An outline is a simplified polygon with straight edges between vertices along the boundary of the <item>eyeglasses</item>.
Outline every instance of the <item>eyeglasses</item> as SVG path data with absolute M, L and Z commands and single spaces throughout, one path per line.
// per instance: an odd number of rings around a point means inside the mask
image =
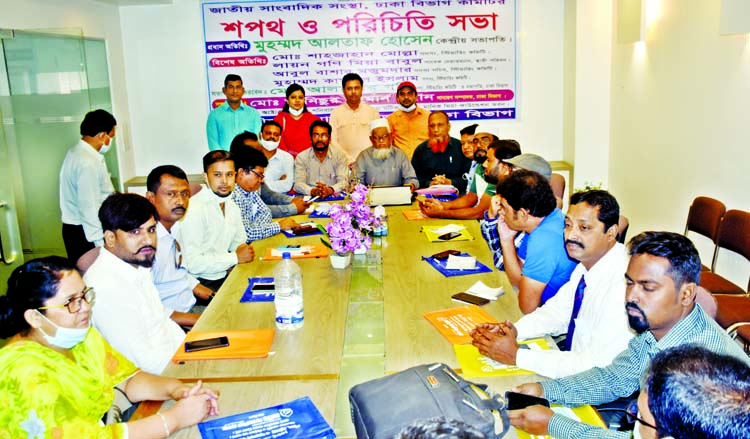
M 491 143 L 492 139 L 491 137 L 483 136 L 485 137 L 478 138 L 474 138 L 472 142 L 475 144 L 480 143 L 483 145 L 488 145 Z
M 181 247 L 178 241 L 177 240 L 173 240 L 175 251 L 175 269 L 179 270 L 182 266 L 182 258 Z
M 255 175 L 260 179 L 263 180 L 265 176 L 264 173 L 260 173 L 252 169 L 248 170 Z
M 95 300 L 95 291 L 90 287 L 86 287 L 80 295 L 76 296 L 70 298 L 67 303 L 60 305 L 45 306 L 37 308 L 39 310 L 51 309 L 56 308 L 67 308 L 70 313 L 76 313 L 81 310 L 82 305 L 82 301 L 86 301 L 86 304 L 93 305 Z
M 637 415 L 638 410 L 637 406 L 637 402 L 633 401 L 628 407 L 627 409 L 603 408 L 597 409 L 600 411 L 611 411 L 624 413 L 628 424 L 634 424 L 637 422 L 645 426 L 653 429 L 658 430 L 656 426 L 644 420 Z

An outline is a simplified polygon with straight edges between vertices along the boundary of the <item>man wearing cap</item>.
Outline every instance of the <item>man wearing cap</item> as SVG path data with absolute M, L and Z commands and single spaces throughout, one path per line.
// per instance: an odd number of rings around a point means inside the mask
M 388 121 L 390 125 L 393 138 L 393 145 L 405 152 L 408 158 L 411 159 L 417 146 L 429 138 L 428 131 L 428 119 L 430 111 L 420 107 L 416 104 L 418 99 L 416 86 L 411 82 L 406 81 L 399 84 L 397 88 L 396 98 L 399 105 L 398 109 L 388 116 Z
M 410 185 L 413 190 L 420 187 L 414 170 L 407 156 L 402 150 L 392 147 L 392 136 L 387 119 L 380 118 L 370 122 L 371 132 L 370 139 L 373 145 L 360 153 L 355 164 L 355 170 L 357 178 L 360 182 L 369 186 L 374 185 L 397 186 Z
M 360 75 L 353 73 L 347 73 L 342 80 L 342 89 L 346 101 L 334 109 L 331 113 L 329 122 L 332 127 L 332 135 L 330 142 L 335 149 L 339 149 L 348 157 L 349 163 L 353 162 L 359 153 L 369 146 L 369 122 L 380 117 L 379 111 L 361 100 L 363 92 L 363 81 Z
M 466 195 L 455 200 L 443 202 L 433 199 L 426 199 L 419 207 L 426 216 L 434 218 L 481 219 L 489 207 L 492 198 L 495 194 L 498 181 L 509 175 L 508 166 L 504 164 L 503 160 L 519 155 L 521 151 L 518 143 L 511 140 L 502 140 L 491 143 L 486 151 L 486 156 L 482 166 L 476 167 L 480 172 L 476 173 L 472 183 Z
M 426 187 L 434 185 L 452 185 L 460 192 L 466 191 L 466 181 L 462 177 L 469 169 L 471 161 L 464 156 L 462 152 L 460 140 L 450 137 L 450 124 L 448 115 L 442 111 L 437 111 L 429 114 L 428 125 L 429 139 L 421 143 L 414 152 L 411 162 L 418 178 L 420 187 Z

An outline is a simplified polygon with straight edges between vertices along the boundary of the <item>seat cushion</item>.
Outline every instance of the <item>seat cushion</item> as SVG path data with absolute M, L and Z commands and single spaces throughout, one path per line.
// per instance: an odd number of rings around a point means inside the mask
M 729 281 L 723 277 L 713 272 L 703 271 L 700 276 L 700 285 L 714 294 L 735 294 L 744 295 L 748 293 L 744 289 Z
M 714 295 L 717 302 L 717 313 L 716 320 L 719 325 L 726 329 L 733 324 L 739 322 L 750 322 L 750 297 L 746 296 L 732 295 Z M 743 326 L 737 332 L 738 336 L 742 338 L 746 343 L 750 341 L 750 326 Z

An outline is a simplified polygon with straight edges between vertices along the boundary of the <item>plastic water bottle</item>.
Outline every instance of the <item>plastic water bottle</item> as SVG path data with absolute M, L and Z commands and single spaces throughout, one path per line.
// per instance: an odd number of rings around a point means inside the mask
M 293 330 L 301 328 L 304 322 L 302 276 L 299 266 L 291 259 L 290 254 L 285 252 L 282 261 L 274 268 L 275 290 L 275 297 L 274 301 L 276 317 L 275 318 L 277 328 L 281 330 Z

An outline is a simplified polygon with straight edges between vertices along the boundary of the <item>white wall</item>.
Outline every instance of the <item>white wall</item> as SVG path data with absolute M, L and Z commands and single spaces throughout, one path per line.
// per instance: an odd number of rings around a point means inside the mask
M 102 38 L 106 40 L 109 60 L 109 69 L 114 113 L 118 121 L 117 144 L 120 149 L 119 156 L 120 174 L 125 180 L 135 172 L 130 138 L 131 125 L 128 116 L 128 99 L 125 75 L 122 39 L 120 31 L 118 7 L 98 3 L 88 0 L 67 0 L 63 2 L 55 0 L 25 0 L 21 2 L 14 0 L 0 0 L 0 27 L 9 29 L 32 30 L 55 29 L 80 29 L 86 37 Z
M 128 6 L 120 9 L 131 113 L 134 129 L 132 134 L 137 175 L 145 175 L 157 164 L 173 163 L 190 173 L 200 172 L 200 159 L 207 150 L 204 125 L 208 110 L 200 8 L 199 2 L 192 0 L 175 0 L 171 6 Z M 518 120 L 488 123 L 500 136 L 519 139 L 525 151 L 538 153 L 550 160 L 563 159 L 562 129 L 563 0 L 517 0 L 518 46 Z M 454 136 L 465 125 L 454 124 Z
M 720 0 L 650 0 L 644 2 L 654 18 L 649 27 L 646 42 L 626 45 L 614 43 L 612 74 L 612 126 L 609 170 L 610 188 L 618 198 L 626 215 L 630 216 L 632 234 L 645 230 L 683 231 L 689 205 L 695 196 L 706 195 L 720 199 L 730 208 L 750 210 L 750 175 L 747 164 L 750 160 L 750 128 L 747 106 L 750 101 L 750 35 L 719 36 Z M 719 271 L 729 270 L 734 281 L 745 288 L 748 278 L 748 266 L 736 258 L 720 257 Z M 702 259 L 710 261 L 710 252 L 702 251 Z

